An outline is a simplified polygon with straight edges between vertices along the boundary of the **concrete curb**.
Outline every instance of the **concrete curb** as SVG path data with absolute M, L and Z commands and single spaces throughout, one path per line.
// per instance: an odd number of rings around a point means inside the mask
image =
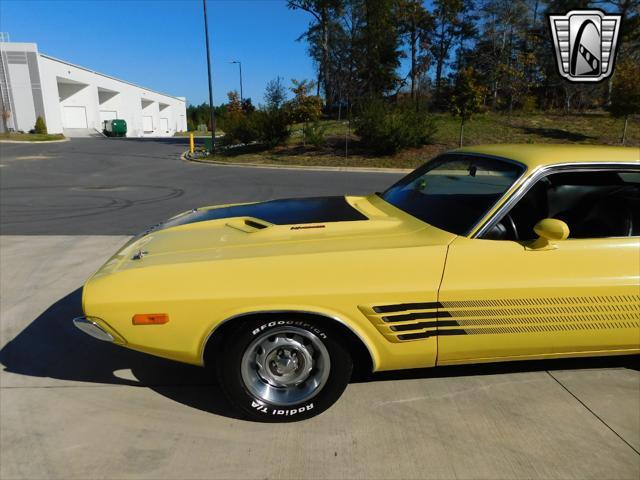
M 70 141 L 70 138 L 63 138 L 65 139 L 56 140 L 34 141 L 26 141 L 10 140 L 6 140 L 0 139 L 0 143 L 15 144 L 38 144 L 59 143 L 66 142 Z
M 187 158 L 188 151 L 179 156 L 182 161 L 219 166 L 255 168 L 286 170 L 326 171 L 358 172 L 356 173 L 407 173 L 413 171 L 412 169 L 402 169 L 370 167 L 347 167 L 325 166 L 284 165 L 251 163 L 238 163 L 214 161 L 209 161 Z

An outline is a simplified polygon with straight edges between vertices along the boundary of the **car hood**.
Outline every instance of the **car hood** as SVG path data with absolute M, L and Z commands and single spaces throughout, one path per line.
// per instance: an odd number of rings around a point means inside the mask
M 264 202 L 200 208 L 181 214 L 151 228 L 128 243 L 101 268 L 97 275 L 109 273 L 118 270 L 187 262 L 216 261 L 254 257 L 294 255 L 353 250 L 395 248 L 424 245 L 447 245 L 455 236 L 424 223 L 388 204 L 376 195 L 366 197 L 326 197 L 276 200 Z

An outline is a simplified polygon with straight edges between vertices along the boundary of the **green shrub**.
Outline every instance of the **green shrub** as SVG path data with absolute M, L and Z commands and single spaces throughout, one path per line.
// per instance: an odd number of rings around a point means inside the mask
M 253 114 L 246 115 L 244 114 L 234 113 L 227 116 L 224 120 L 224 129 L 225 135 L 223 140 L 226 145 L 247 144 L 254 142 L 259 139 L 260 133 L 253 118 Z
M 223 119 L 222 123 L 225 134 L 223 141 L 225 145 L 246 144 L 258 141 L 270 147 L 285 143 L 291 134 L 290 126 L 291 122 L 289 114 L 283 107 L 279 109 L 261 110 L 257 110 L 250 113 L 231 113 L 226 115 Z
M 291 135 L 291 131 L 290 127 L 291 123 L 290 117 L 283 107 L 278 109 L 260 110 L 252 114 L 259 137 L 260 141 L 271 147 L 278 145 L 284 144 Z
M 327 126 L 316 119 L 316 121 L 309 123 L 305 124 L 302 131 L 304 142 L 312 145 L 317 148 L 321 147 L 324 143 L 326 134 Z
M 415 112 L 415 106 L 410 103 L 392 106 L 381 100 L 372 100 L 361 109 L 355 121 L 356 132 L 360 137 L 365 146 L 380 154 L 392 154 L 407 148 L 420 146 L 431 143 L 436 130 L 433 118 L 424 112 Z
M 39 134 L 46 134 L 48 133 L 46 125 L 44 119 L 40 116 L 38 116 L 36 120 L 34 129 L 34 133 Z

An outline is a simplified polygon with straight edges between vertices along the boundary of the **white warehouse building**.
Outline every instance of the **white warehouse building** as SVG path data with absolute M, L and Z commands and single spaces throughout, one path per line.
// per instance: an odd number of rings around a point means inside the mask
M 0 131 L 20 131 L 27 132 L 33 129 L 38 115 L 44 119 L 49 133 L 63 133 L 67 136 L 85 136 L 98 135 L 103 129 L 105 120 L 120 119 L 126 120 L 128 137 L 152 137 L 171 136 L 176 132 L 186 131 L 186 99 L 156 92 L 110 76 L 39 53 L 35 43 L 22 43 L 0 42 L 0 85 L 3 117 L 0 123 Z

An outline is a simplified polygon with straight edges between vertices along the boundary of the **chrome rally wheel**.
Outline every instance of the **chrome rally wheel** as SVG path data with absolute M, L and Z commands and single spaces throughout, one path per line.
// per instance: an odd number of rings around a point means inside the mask
M 352 368 L 352 360 L 339 338 L 335 338 L 332 330 L 321 327 L 317 322 L 301 316 L 274 319 L 262 317 L 243 322 L 229 338 L 225 338 L 223 354 L 217 361 L 218 376 L 223 389 L 229 399 L 252 419 L 275 422 L 302 420 L 319 414 L 336 401 L 345 389 L 350 379 Z
M 328 378 L 331 366 L 329 354 L 326 348 L 317 336 L 310 332 L 296 327 L 284 327 L 261 335 L 252 342 L 246 350 L 242 358 L 241 371 L 243 382 L 250 393 L 260 400 L 279 406 L 291 406 L 311 399 L 324 385 Z

